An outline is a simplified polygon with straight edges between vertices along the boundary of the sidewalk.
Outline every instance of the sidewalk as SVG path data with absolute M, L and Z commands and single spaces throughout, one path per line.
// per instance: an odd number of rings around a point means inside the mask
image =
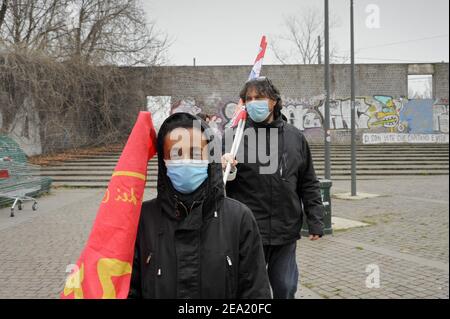
M 306 238 L 299 241 L 298 256 L 301 284 L 297 296 L 305 298 L 449 298 L 448 271 L 449 231 L 448 176 L 389 178 L 359 182 L 358 189 L 363 192 L 380 194 L 384 196 L 360 201 L 332 200 L 333 215 L 370 224 L 371 226 L 340 231 L 317 242 L 309 242 Z M 104 190 L 98 189 L 54 189 L 51 194 L 39 199 L 39 210 L 34 213 L 28 205 L 13 218 L 9 218 L 9 208 L 0 209 L 0 298 L 57 298 L 64 284 L 67 265 L 76 262 L 89 232 Z M 366 288 L 367 265 L 378 265 L 380 272 L 380 288 Z M 333 193 L 348 192 L 350 188 L 349 181 L 335 181 L 332 188 Z M 156 195 L 153 190 L 147 188 L 145 198 L 151 198 Z
M 323 298 L 449 298 L 449 267 L 448 263 L 449 247 L 449 184 L 448 175 L 439 177 L 416 177 L 384 179 L 358 182 L 358 191 L 379 194 L 381 197 L 356 201 L 332 200 L 334 216 L 365 222 L 372 226 L 338 232 L 318 242 L 310 242 L 304 239 L 300 241 L 298 252 L 298 261 L 300 265 L 301 283 Z M 380 288 L 366 288 L 366 278 L 373 270 L 375 264 L 380 272 Z M 350 181 L 338 181 L 333 184 L 332 193 L 350 192 Z

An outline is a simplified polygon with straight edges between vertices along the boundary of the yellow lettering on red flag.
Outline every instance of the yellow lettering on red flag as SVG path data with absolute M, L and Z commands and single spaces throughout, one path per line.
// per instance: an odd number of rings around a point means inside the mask
M 97 267 L 98 275 L 103 291 L 103 299 L 116 299 L 116 291 L 111 277 L 123 276 L 124 275 L 131 274 L 132 268 L 130 263 L 121 261 L 117 259 L 109 258 L 101 258 L 98 262 Z
M 74 299 L 83 299 L 84 297 L 83 291 L 82 288 L 82 283 L 84 279 L 84 264 L 82 263 L 79 269 L 78 269 L 68 276 L 63 292 L 64 296 L 67 296 L 74 292 Z

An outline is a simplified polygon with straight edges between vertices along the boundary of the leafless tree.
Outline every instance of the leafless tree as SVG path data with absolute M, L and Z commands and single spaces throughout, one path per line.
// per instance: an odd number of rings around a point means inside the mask
M 1 2 L 0 11 L 0 30 L 1 30 L 5 17 L 8 6 L 8 0 L 4 0 Z
M 290 15 L 284 18 L 284 24 L 285 30 L 284 34 L 272 36 L 271 47 L 277 60 L 283 64 L 295 63 L 296 64 L 317 64 L 319 61 L 319 52 L 324 53 L 324 27 L 323 16 L 319 10 L 315 7 L 306 7 L 299 15 Z M 338 62 L 339 58 L 336 54 L 336 48 L 334 45 L 330 50 L 330 60 L 333 62 Z M 337 17 L 332 17 L 330 24 L 330 29 L 336 28 L 339 24 Z M 318 42 L 320 36 L 322 41 Z
M 68 57 L 82 60 L 88 63 L 102 64 L 133 65 L 139 64 L 148 65 L 154 65 L 163 62 L 164 53 L 168 45 L 167 36 L 157 30 L 155 23 L 147 21 L 140 1 L 136 0 L 71 0 L 67 9 L 68 23 L 66 23 L 66 37 L 63 38 L 60 46 L 64 54 Z
M 131 80 L 126 68 L 117 67 L 125 65 L 155 65 L 163 62 L 168 43 L 167 36 L 157 30 L 155 23 L 147 21 L 140 0 L 0 0 L 1 25 L 0 30 L 0 116 L 2 120 L 2 130 L 8 133 L 15 129 L 33 127 L 38 133 L 47 153 L 70 147 L 109 144 L 129 134 L 130 126 L 145 101 L 145 95 L 135 83 L 141 80 L 138 75 Z M 28 137 L 28 129 L 24 129 L 23 136 Z M 122 111 L 125 104 L 128 112 Z
M 154 22 L 147 22 L 140 0 L 2 0 L 1 12 L 5 15 L 3 26 L 0 30 L 0 36 L 6 45 L 17 52 L 28 52 L 38 51 L 56 59 L 62 61 L 72 60 L 96 65 L 103 64 L 130 65 L 153 65 L 165 62 L 164 58 L 169 42 L 167 36 L 162 32 L 158 31 Z
M 7 45 L 15 50 L 28 51 L 36 51 L 34 50 L 46 51 L 50 44 L 61 35 L 61 31 L 64 24 L 63 16 L 61 13 L 66 3 L 66 0 L 8 0 L 6 3 L 3 26 L 0 30 L 0 34 L 3 40 Z

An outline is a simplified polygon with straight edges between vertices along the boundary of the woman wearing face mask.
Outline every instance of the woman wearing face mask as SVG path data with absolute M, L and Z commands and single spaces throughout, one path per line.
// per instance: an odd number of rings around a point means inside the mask
M 262 243 L 255 221 L 250 210 L 244 205 L 234 200 L 224 197 L 221 163 L 213 163 L 208 159 L 210 144 L 204 133 L 208 128 L 200 119 L 186 113 L 176 113 L 168 118 L 162 125 L 158 135 L 158 198 L 143 203 L 137 238 L 129 298 L 199 299 L 210 298 L 218 299 L 233 298 L 270 298 L 270 290 L 265 265 Z

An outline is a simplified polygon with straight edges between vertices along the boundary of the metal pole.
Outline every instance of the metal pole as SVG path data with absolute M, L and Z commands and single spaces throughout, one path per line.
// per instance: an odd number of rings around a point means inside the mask
M 355 61 L 354 28 L 354 0 L 350 0 L 351 2 L 351 196 L 357 196 L 356 177 L 356 118 L 355 95 Z
M 322 59 L 321 44 L 321 37 L 319 34 L 318 39 L 318 64 L 321 65 L 322 63 Z
M 330 150 L 330 144 L 331 140 L 330 131 L 330 112 L 329 108 L 330 104 L 330 59 L 329 36 L 329 0 L 325 0 L 325 89 L 326 93 L 325 106 L 324 132 L 325 158 L 325 179 L 331 179 L 331 173 Z

